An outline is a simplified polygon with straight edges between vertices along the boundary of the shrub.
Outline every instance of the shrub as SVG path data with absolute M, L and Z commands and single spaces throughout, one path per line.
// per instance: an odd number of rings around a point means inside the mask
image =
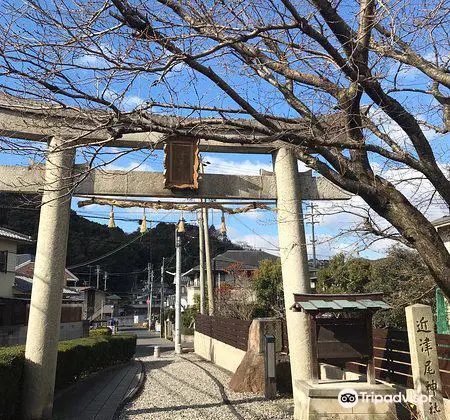
M 113 336 L 102 335 L 91 337 L 59 342 L 55 390 L 61 389 L 73 382 L 91 373 L 112 365 L 130 360 L 134 356 L 136 345 L 136 335 L 117 335 Z M 17 411 L 20 406 L 24 359 L 24 346 L 0 348 L 0 419 L 8 419 L 17 418 Z
M 136 336 L 118 335 L 113 336 L 99 335 L 100 336 L 79 339 L 61 342 L 59 346 L 55 388 L 60 389 L 88 374 L 118 363 L 127 361 L 131 359 L 135 353 L 136 341 Z
M 106 327 L 98 327 L 100 328 L 96 328 L 89 330 L 89 337 L 106 336 L 111 336 L 112 334 L 112 332 L 110 328 Z
M 22 376 L 25 350 L 24 346 L 16 346 L 12 347 L 0 348 L 0 419 L 4 419 L 13 418 L 19 407 L 20 398 L 19 400 L 22 383 Z

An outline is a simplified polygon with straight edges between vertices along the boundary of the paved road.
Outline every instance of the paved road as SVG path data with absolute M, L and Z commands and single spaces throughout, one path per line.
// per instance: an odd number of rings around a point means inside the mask
M 53 420 L 112 420 L 118 408 L 122 406 L 123 402 L 137 387 L 142 377 L 142 364 L 137 360 L 132 362 L 115 366 L 92 375 L 76 383 L 57 395 L 54 402 Z M 159 333 L 151 332 L 142 328 L 122 329 L 119 333 L 126 334 L 134 334 L 138 336 L 136 354 L 136 359 L 152 359 L 154 347 L 159 345 L 162 356 L 172 354 L 174 347 L 173 342 L 160 338 Z M 155 360 L 154 367 L 164 363 Z M 183 347 L 192 347 L 192 343 L 186 343 Z
M 112 367 L 95 374 L 91 375 L 85 379 L 78 382 L 57 395 L 54 402 L 53 419 L 62 420 L 111 420 L 124 399 L 135 389 L 139 382 L 139 376 L 141 372 L 141 363 L 134 361 Z
M 143 389 L 139 392 L 138 397 L 125 406 L 120 415 L 120 420 L 292 420 L 292 399 L 286 398 L 281 398 L 274 400 L 266 400 L 260 396 L 233 393 L 229 388 L 230 374 L 222 369 L 191 352 L 183 355 L 176 355 L 172 352 L 164 352 L 158 360 L 150 356 L 142 358 L 146 371 L 147 376 Z
M 154 346 L 159 346 L 161 353 L 174 350 L 174 346 L 173 342 L 159 337 L 159 333 L 155 332 L 148 332 L 148 330 L 141 328 L 130 328 L 126 329 L 121 329 L 121 333 L 135 334 L 138 338 L 137 342 L 136 357 L 138 358 L 153 355 L 153 350 Z
M 55 396 L 53 415 L 54 420 L 112 420 L 115 413 L 124 400 L 135 390 L 140 382 L 142 366 L 140 362 L 133 361 L 109 368 L 95 374 L 91 375 L 59 393 Z M 134 334 L 138 335 L 136 354 L 137 358 L 153 355 L 153 346 L 158 345 L 162 352 L 173 350 L 173 343 L 159 337 L 159 333 L 150 333 L 144 329 L 133 328 L 119 331 L 124 334 Z

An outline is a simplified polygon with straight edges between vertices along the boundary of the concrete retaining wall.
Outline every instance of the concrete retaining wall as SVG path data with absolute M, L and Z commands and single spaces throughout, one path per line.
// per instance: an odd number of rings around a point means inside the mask
M 238 349 L 201 333 L 195 331 L 194 336 L 194 349 L 195 353 L 204 358 L 233 373 L 234 373 L 240 364 L 246 353 L 245 351 Z
M 0 346 L 20 345 L 25 344 L 28 326 L 20 325 L 16 325 L 12 326 L 0 326 Z M 60 324 L 60 340 L 67 340 L 84 337 L 87 337 L 89 333 L 89 323 L 85 321 L 76 321 L 78 322 L 64 323 Z
M 134 325 L 134 316 L 130 315 L 132 316 L 128 316 L 116 317 L 115 318 L 118 322 L 118 326 L 121 327 L 133 327 Z

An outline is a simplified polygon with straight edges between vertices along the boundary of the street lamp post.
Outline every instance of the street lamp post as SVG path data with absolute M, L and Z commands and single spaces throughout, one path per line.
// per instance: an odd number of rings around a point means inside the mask
M 174 337 L 175 351 L 176 354 L 181 354 L 181 236 L 185 233 L 184 220 L 185 219 L 181 218 L 175 230 L 176 263 L 175 284 L 176 288 L 175 301 L 175 333 Z

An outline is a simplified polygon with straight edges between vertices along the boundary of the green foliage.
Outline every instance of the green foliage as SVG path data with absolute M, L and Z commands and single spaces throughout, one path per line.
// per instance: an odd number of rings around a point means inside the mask
M 406 329 L 405 307 L 412 304 L 421 303 L 435 307 L 435 283 L 428 269 L 421 259 L 417 252 L 409 249 L 402 248 L 397 246 L 390 249 L 386 258 L 372 261 L 372 273 L 370 283 L 366 286 L 365 291 L 370 292 L 379 291 L 385 293 L 385 301 L 391 305 L 392 309 L 388 311 L 381 311 L 376 314 L 374 318 L 375 326 L 382 327 L 387 326 Z
M 89 337 L 107 336 L 111 336 L 112 334 L 112 332 L 110 328 L 104 327 L 98 327 L 100 328 L 96 328 L 89 330 Z
M 255 311 L 259 316 L 268 316 L 279 315 L 284 312 L 283 293 L 281 266 L 281 262 L 278 258 L 277 260 L 264 260 L 260 262 L 259 267 L 253 278 L 252 285 L 256 295 L 257 305 Z
M 195 320 L 195 316 L 197 315 L 198 311 L 196 307 L 189 307 L 183 311 L 181 315 L 181 324 L 182 334 L 193 334 L 193 327 Z
M 173 308 L 168 307 L 164 309 L 164 320 L 170 320 L 173 324 L 175 321 L 175 309 Z
M 24 358 L 25 351 L 24 346 L 16 346 L 12 347 L 0 348 L 0 419 L 7 419 L 14 418 L 14 415 L 18 410 L 20 406 L 20 401 L 19 397 L 22 385 Z
M 406 328 L 406 322 L 404 308 L 410 304 L 421 303 L 434 306 L 434 282 L 427 268 L 420 258 L 417 252 L 402 247 L 394 246 L 388 252 L 387 257 L 377 260 L 367 260 L 360 258 L 347 258 L 342 254 L 338 254 L 331 259 L 328 266 L 319 270 L 317 288 L 318 293 L 361 293 L 380 292 L 384 293 L 384 300 L 392 306 L 391 310 L 377 312 L 374 318 L 374 325 L 378 327 L 385 327 Z
M 55 388 L 60 389 L 88 374 L 112 365 L 130 360 L 133 356 L 135 352 L 136 342 L 136 336 L 118 335 L 112 336 L 104 336 L 85 338 L 61 342 L 59 345 L 57 370 Z
M 317 289 L 318 293 L 362 293 L 370 280 L 371 274 L 371 262 L 365 259 L 352 257 L 346 258 L 342 252 L 331 258 L 328 265 L 318 271 L 317 278 Z
M 127 233 L 118 228 L 110 229 L 105 225 L 88 220 L 71 211 L 70 220 L 67 259 L 67 267 L 91 260 L 116 249 L 140 235 L 136 221 L 136 232 Z M 148 234 L 114 254 L 99 261 L 102 270 L 110 272 L 134 272 L 143 270 L 147 265 L 149 258 L 155 270 L 159 273 L 162 258 L 175 254 L 175 242 L 166 238 L 174 238 L 174 224 L 161 222 L 154 226 Z M 2 220 L 2 226 L 37 238 L 40 202 L 40 196 L 27 197 L 26 201 L 19 195 L 0 193 L 0 205 L 8 210 Z M 183 255 L 182 272 L 198 264 L 198 227 L 186 224 L 186 236 L 191 239 L 185 241 L 183 246 L 186 251 Z M 113 292 L 129 292 L 132 288 L 135 280 L 138 284 L 146 280 L 146 272 L 135 276 L 110 276 L 108 283 L 108 289 Z M 243 249 L 228 240 L 221 240 L 217 232 L 211 227 L 210 232 L 211 249 L 214 256 L 231 249 Z M 84 266 L 77 269 L 70 270 L 80 278 L 81 282 L 95 282 L 95 270 L 91 268 L 91 276 L 88 267 Z M 19 245 L 19 253 L 26 253 L 35 254 L 35 244 Z M 172 279 L 166 275 L 166 287 L 171 288 Z
M 200 295 L 199 293 L 195 293 L 193 297 L 194 303 L 194 307 L 198 310 L 200 310 Z
M 84 338 L 60 342 L 58 348 L 57 368 L 55 386 L 56 390 L 63 388 L 71 383 L 88 374 L 112 365 L 130 360 L 134 356 L 136 345 L 136 336 L 130 335 L 120 335 L 108 336 L 104 335 L 95 337 Z M 20 406 L 21 397 L 20 393 L 23 377 L 24 356 L 25 350 L 23 346 L 0 348 L 0 419 L 8 419 L 17 418 L 17 411 Z

